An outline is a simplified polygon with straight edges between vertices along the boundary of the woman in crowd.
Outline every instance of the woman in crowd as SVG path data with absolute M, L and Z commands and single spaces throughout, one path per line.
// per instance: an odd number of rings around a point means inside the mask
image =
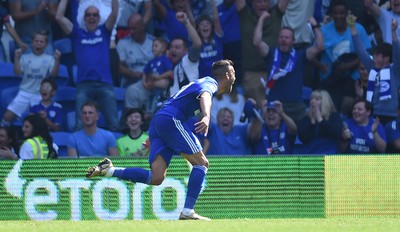
M 22 130 L 25 140 L 22 145 L 19 154 L 21 159 L 52 159 L 57 158 L 58 154 L 58 146 L 53 143 L 53 139 L 49 132 L 48 127 L 44 119 L 37 114 L 29 115 L 24 119 Z
M 0 159 L 18 159 L 17 152 L 17 142 L 14 130 L 10 127 L 0 127 Z

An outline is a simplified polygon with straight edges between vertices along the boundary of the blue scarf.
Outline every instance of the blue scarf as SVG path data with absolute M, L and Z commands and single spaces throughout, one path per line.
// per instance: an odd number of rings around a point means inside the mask
M 277 48 L 275 48 L 274 55 L 274 60 L 273 64 L 266 86 L 266 95 L 268 95 L 270 91 L 274 86 L 276 81 L 280 78 L 287 75 L 289 72 L 293 71 L 296 61 L 296 52 L 294 48 L 291 50 L 289 59 L 287 62 L 286 66 L 282 69 L 280 68 L 281 60 L 281 51 Z
M 380 101 L 387 100 L 391 99 L 391 93 L 390 76 L 391 76 L 390 72 L 390 68 L 385 68 L 380 70 L 378 69 L 371 69 L 369 75 L 367 88 L 366 99 L 367 101 L 372 102 L 373 97 L 375 89 L 377 86 L 379 89 L 379 99 Z

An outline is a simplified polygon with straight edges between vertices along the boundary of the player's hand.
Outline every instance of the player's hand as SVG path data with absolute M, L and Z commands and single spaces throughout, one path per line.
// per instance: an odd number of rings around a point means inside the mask
M 61 52 L 57 49 L 55 49 L 54 54 L 54 58 L 57 60 L 59 60 L 61 56 Z
M 391 28 L 394 33 L 397 29 L 398 27 L 398 21 L 394 18 L 392 18 L 391 24 Z
M 188 19 L 186 13 L 184 12 L 177 12 L 176 15 L 177 20 L 184 24 L 185 24 L 185 23 Z
M 201 134 L 202 135 L 207 136 L 209 127 L 210 119 L 210 117 L 209 116 L 205 116 L 198 122 L 197 122 L 194 124 L 195 128 L 195 133 Z
M 372 133 L 376 132 L 379 124 L 380 123 L 380 119 L 377 117 L 376 117 L 371 127 L 371 129 Z

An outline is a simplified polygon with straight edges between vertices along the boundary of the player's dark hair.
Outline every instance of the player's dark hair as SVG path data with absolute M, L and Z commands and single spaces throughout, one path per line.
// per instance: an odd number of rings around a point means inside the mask
M 47 158 L 50 159 L 54 159 L 58 157 L 58 155 L 56 151 L 53 146 L 53 139 L 50 133 L 47 125 L 45 120 L 38 114 L 31 114 L 33 115 L 29 115 L 24 119 L 24 123 L 26 121 L 30 122 L 33 128 L 32 131 L 31 135 L 26 139 L 31 138 L 38 136 L 42 137 L 45 140 L 48 147 L 48 151 Z
M 85 106 L 90 106 L 95 108 L 96 112 L 99 112 L 99 107 L 97 103 L 98 102 L 92 101 L 89 101 L 85 102 L 81 107 L 81 109 L 82 111 Z
M 392 62 L 392 45 L 388 43 L 380 43 L 374 48 L 373 53 L 373 54 L 377 55 L 382 54 L 383 57 L 389 57 L 390 61 L 391 64 Z
M 327 14 L 330 15 L 332 12 L 333 8 L 335 8 L 337 6 L 344 6 L 346 10 L 347 13 L 348 7 L 347 3 L 346 1 L 348 0 L 332 0 L 329 5 Z
M 212 77 L 216 78 L 217 79 L 225 76 L 228 71 L 229 66 L 233 66 L 233 62 L 230 60 L 227 59 L 223 60 L 217 61 L 213 63 L 211 73 Z

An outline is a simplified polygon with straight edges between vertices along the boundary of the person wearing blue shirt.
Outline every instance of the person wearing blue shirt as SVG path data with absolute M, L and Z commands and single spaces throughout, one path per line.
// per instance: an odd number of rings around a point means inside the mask
M 399 153 L 400 151 L 400 119 L 398 118 L 390 122 L 385 125 L 385 133 L 387 138 L 387 142 L 386 153 Z
M 49 78 L 45 78 L 41 83 L 40 91 L 41 99 L 40 103 L 32 106 L 30 109 L 30 113 L 33 114 L 38 113 L 45 121 L 48 126 L 50 131 L 59 131 L 62 123 L 62 105 L 58 103 L 53 101 L 53 97 L 55 96 L 57 89 L 57 85 L 54 80 Z
M 112 132 L 98 127 L 97 122 L 99 118 L 98 107 L 96 102 L 87 102 L 82 105 L 81 114 L 80 116 L 82 120 L 83 125 L 82 129 L 71 134 L 68 139 L 67 146 L 67 152 L 68 156 L 72 158 L 76 158 L 92 156 L 115 156 L 119 155 L 116 140 Z
M 297 131 L 296 122 L 283 112 L 283 107 L 281 101 L 270 101 L 264 100 L 262 103 L 263 106 L 262 111 L 262 119 L 264 122 L 257 118 L 251 118 L 249 131 L 250 131 L 249 139 L 253 143 L 254 151 L 256 155 L 290 154 L 292 153 Z M 252 98 L 252 105 L 255 106 L 255 102 Z
M 108 130 L 116 131 L 119 125 L 118 118 L 117 104 L 110 67 L 110 52 L 109 48 L 111 41 L 111 34 L 117 19 L 119 6 L 118 0 L 112 0 L 112 10 L 103 25 L 100 22 L 103 15 L 98 6 L 93 5 L 89 2 L 78 6 L 78 0 L 71 1 L 73 10 L 78 11 L 76 16 L 72 22 L 64 16 L 68 0 L 61 0 L 57 9 L 56 19 L 61 28 L 66 35 L 70 36 L 75 52 L 75 56 L 77 65 L 76 96 L 76 123 L 75 130 L 82 128 L 82 122 L 79 118 L 81 107 L 86 101 L 96 101 L 101 106 L 101 110 L 106 122 L 106 126 Z
M 248 138 L 248 124 L 237 125 L 233 125 L 234 120 L 233 111 L 225 106 L 224 108 L 220 109 L 217 116 L 217 123 L 211 124 L 209 133 L 208 138 L 210 142 L 210 148 L 207 153 L 207 155 L 248 155 L 252 154 L 251 147 Z
M 180 220 L 210 220 L 209 218 L 201 216 L 194 212 L 194 206 L 200 193 L 208 168 L 208 161 L 199 140 L 194 133 L 207 135 L 210 122 L 210 114 L 212 102 L 212 98 L 214 95 L 232 91 L 232 86 L 235 80 L 235 72 L 232 61 L 228 60 L 221 60 L 213 64 L 212 71 L 212 77 L 206 77 L 195 80 L 184 86 L 166 102 L 164 106 L 156 113 L 151 122 L 149 130 L 150 149 L 149 162 L 151 170 L 147 170 L 142 168 L 118 168 L 113 166 L 110 160 L 106 158 L 97 165 L 90 168 L 85 177 L 90 178 L 97 176 L 116 177 L 120 179 L 127 180 L 137 183 L 143 183 L 151 185 L 159 185 L 164 181 L 169 164 L 173 155 L 178 153 L 192 164 L 193 168 L 189 177 L 187 194 L 183 210 L 179 217 Z M 187 121 L 196 115 L 200 120 L 194 124 L 195 130 L 188 126 Z
M 340 148 L 342 152 L 354 154 L 365 154 L 384 153 L 386 148 L 386 137 L 385 133 L 384 128 L 380 122 L 379 118 L 374 118 L 372 117 L 374 109 L 372 104 L 364 99 L 356 101 L 353 105 L 352 118 L 345 121 L 344 126 L 342 133 L 342 140 L 340 144 Z

